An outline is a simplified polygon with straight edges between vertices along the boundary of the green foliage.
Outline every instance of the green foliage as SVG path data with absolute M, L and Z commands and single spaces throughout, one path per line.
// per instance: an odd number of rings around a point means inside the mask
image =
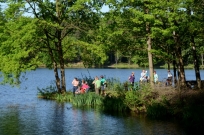
M 41 88 L 37 88 L 38 92 L 38 97 L 48 99 L 56 99 L 55 96 L 57 92 L 57 90 L 56 86 L 51 85 L 45 88 L 39 89 Z
M 61 93 L 57 93 L 54 95 L 54 99 L 57 101 L 62 102 L 72 102 L 73 97 L 72 99 L 73 95 L 73 93 L 71 92 L 65 92 L 67 93 L 59 94 Z
M 125 93 L 125 97 L 124 101 L 127 106 L 133 110 L 137 112 L 145 112 L 146 110 L 146 106 L 151 103 L 154 97 L 152 95 L 151 88 L 149 84 L 144 84 L 140 86 L 140 89 L 135 91 L 136 90 L 128 91 Z
M 106 80 L 108 88 L 107 86 L 108 91 L 109 90 L 114 91 L 120 91 L 124 90 L 124 86 L 123 85 L 120 81 L 119 78 L 107 78 Z
M 153 100 L 152 102 L 148 104 L 147 109 L 147 116 L 151 117 L 151 118 L 155 119 L 162 118 L 160 119 L 167 118 L 169 116 L 173 116 L 175 112 L 174 112 L 172 108 L 170 108 L 170 103 L 166 98 L 165 96 L 160 97 L 163 99 L 160 101 Z
M 77 96 L 73 97 L 71 103 L 75 106 L 88 106 L 86 105 L 91 106 L 102 106 L 103 104 L 103 97 L 100 96 L 92 92 L 88 92 L 88 93 L 76 95 Z
M 112 111 L 121 112 L 129 110 L 128 106 L 126 106 L 126 104 L 124 102 L 124 98 L 125 98 L 123 93 L 118 93 L 117 96 L 113 95 L 110 93 L 106 95 L 103 101 L 104 106 L 104 110 L 107 111 Z
M 0 28 L 1 43 L 0 46 L 1 61 L 0 69 L 2 73 L 3 83 L 8 83 L 12 85 L 20 84 L 19 78 L 22 72 L 26 72 L 28 70 L 35 70 L 40 65 L 45 65 L 49 68 L 59 68 L 64 70 L 64 64 L 73 60 L 81 58 L 87 66 L 103 64 L 107 57 L 103 48 L 103 45 L 96 40 L 94 31 L 90 33 L 91 29 L 89 28 L 97 27 L 98 18 L 99 18 L 98 14 L 93 11 L 93 9 L 99 9 L 99 8 L 103 2 L 89 2 L 82 0 L 78 0 L 76 1 L 8 1 L 8 7 L 4 11 L 3 17 L 0 23 L 4 23 Z M 32 16 L 30 17 L 25 16 L 26 12 L 33 12 Z M 56 75 L 56 81 L 61 81 L 60 77 Z M 64 77 L 64 72 L 61 72 L 61 76 Z M 66 85 L 62 81 L 61 85 Z M 64 88 L 67 86 L 57 86 Z M 92 39 L 88 37 L 95 37 Z
M 22 72 L 25 72 L 29 70 L 33 70 L 37 68 L 38 62 L 37 50 L 33 49 L 36 47 L 32 46 L 28 47 L 28 45 L 36 41 L 32 38 L 35 34 L 36 36 L 35 25 L 36 21 L 33 19 L 25 17 L 20 17 L 17 22 L 13 22 L 11 21 L 6 23 L 3 31 L 0 32 L 4 40 L 1 42 L 0 49 L 0 58 L 1 56 L 0 63 L 0 69 L 2 73 L 3 80 L 2 83 L 8 83 L 12 85 L 19 84 L 19 78 Z M 12 76 L 7 76 L 10 75 Z

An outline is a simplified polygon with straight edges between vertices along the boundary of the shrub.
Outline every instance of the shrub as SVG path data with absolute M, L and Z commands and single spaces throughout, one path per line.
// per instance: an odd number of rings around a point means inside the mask
M 53 95 L 57 93 L 57 88 L 55 86 L 51 85 L 45 88 L 40 89 L 40 88 L 37 87 L 38 93 L 38 97 L 48 99 L 53 99 Z
M 112 90 L 113 91 L 118 90 L 119 91 L 124 90 L 124 86 L 122 84 L 119 79 L 115 78 L 108 78 L 107 80 L 106 78 L 107 86 L 107 90 Z
M 112 111 L 121 112 L 129 110 L 128 106 L 126 105 L 124 101 L 125 97 L 125 94 L 123 92 L 119 91 L 115 91 L 111 93 L 108 93 L 105 97 L 103 101 L 104 106 L 104 110 L 107 111 Z
M 145 112 L 146 110 L 146 106 L 152 102 L 153 100 L 152 92 L 151 88 L 149 84 L 147 84 L 140 86 L 141 87 L 137 90 L 127 91 L 125 94 L 125 104 L 132 110 L 138 112 Z

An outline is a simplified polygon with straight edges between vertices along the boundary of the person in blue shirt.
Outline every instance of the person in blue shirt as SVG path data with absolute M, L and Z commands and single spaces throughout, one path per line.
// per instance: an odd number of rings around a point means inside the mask
M 103 75 L 100 76 L 101 80 L 100 78 L 101 83 L 101 87 L 102 95 L 105 95 L 106 81 L 106 80 Z

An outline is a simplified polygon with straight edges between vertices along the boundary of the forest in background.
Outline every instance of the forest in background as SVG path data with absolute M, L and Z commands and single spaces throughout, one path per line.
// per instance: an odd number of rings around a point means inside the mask
M 58 0 L 53 1 L 47 0 L 8 0 L 10 1 L 1 0 L 1 4 L 8 5 L 0 10 L 0 69 L 3 80 L 1 83 L 8 83 L 12 85 L 19 85 L 21 73 L 30 70 L 34 70 L 41 65 L 46 65 L 47 68 L 52 68 L 56 79 L 56 85 L 59 92 L 66 91 L 65 80 L 65 73 L 64 68 L 71 63 L 82 62 L 85 67 L 101 67 L 105 65 L 116 64 L 123 62 L 130 64 L 136 64 L 140 67 L 149 67 L 150 73 L 150 79 L 153 79 L 153 73 L 154 67 L 167 64 L 167 67 L 173 66 L 174 70 L 174 78 L 178 77 L 179 87 L 185 87 L 185 77 L 184 66 L 192 64 L 195 70 L 197 82 L 200 86 L 200 79 L 199 68 L 203 63 L 204 45 L 203 47 L 204 31 L 203 27 L 204 19 L 204 2 L 200 0 L 169 0 L 165 1 L 151 0 L 131 0 L 127 1 L 117 0 L 66 0 L 68 1 Z M 108 12 L 102 12 L 101 9 L 104 5 L 110 8 Z M 57 72 L 59 67 L 60 73 Z

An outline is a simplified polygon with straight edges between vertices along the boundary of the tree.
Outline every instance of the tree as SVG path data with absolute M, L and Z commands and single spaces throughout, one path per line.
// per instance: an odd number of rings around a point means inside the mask
M 53 68 L 55 74 L 56 84 L 58 91 L 62 93 L 66 91 L 65 70 L 64 71 L 65 60 L 65 56 L 68 56 L 66 50 L 72 49 L 76 49 L 76 44 L 67 45 L 73 38 L 77 33 L 81 34 L 83 36 L 82 32 L 84 27 L 88 29 L 88 23 L 86 23 L 86 19 L 88 21 L 92 20 L 90 15 L 94 12 L 93 10 L 95 5 L 99 3 L 92 2 L 88 2 L 84 0 L 62 1 L 57 0 L 56 2 L 35 0 L 32 1 L 28 0 L 23 1 L 12 1 L 7 5 L 10 6 L 6 9 L 5 13 L 7 17 L 8 23 L 3 34 L 7 33 L 6 40 L 2 44 L 0 48 L 9 50 L 13 49 L 15 51 L 2 52 L 2 62 L 1 69 L 4 75 L 4 81 L 11 83 L 20 83 L 17 81 L 20 76 L 21 73 L 27 70 L 32 70 L 36 69 L 41 62 L 45 63 L 49 68 Z M 76 43 L 81 43 L 80 45 L 86 44 L 87 46 L 91 45 L 96 46 L 98 45 L 82 42 L 77 41 Z M 31 12 L 33 17 L 25 17 L 25 12 Z M 14 64 L 7 69 L 6 69 L 12 61 Z M 18 28 L 17 25 L 10 26 L 15 23 L 20 25 Z M 7 78 L 8 74 L 12 74 L 12 77 L 8 77 Z M 59 77 L 58 68 L 60 68 L 60 75 Z M 88 6 L 93 4 L 94 6 Z M 27 18 L 30 21 L 26 21 Z M 27 27 L 24 26 L 26 23 Z M 91 48 L 96 49 L 92 47 L 88 47 Z M 11 57 L 13 58 L 11 62 Z M 24 48 L 21 50 L 19 49 Z M 16 81 L 13 80 L 17 79 Z

